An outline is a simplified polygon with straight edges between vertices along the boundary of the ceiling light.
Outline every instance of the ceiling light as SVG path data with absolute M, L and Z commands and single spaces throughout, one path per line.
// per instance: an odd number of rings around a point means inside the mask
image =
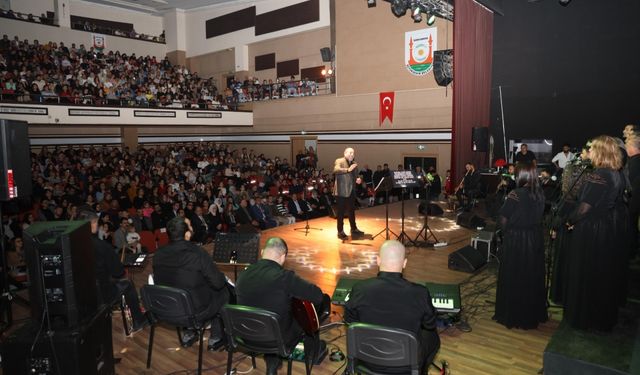
M 368 7 L 375 7 L 376 5 L 376 0 L 367 0 L 367 3 Z
M 415 23 L 416 22 L 417 23 L 422 21 L 421 10 L 418 4 L 414 2 L 411 6 L 412 8 L 412 17 Z
M 436 16 L 433 14 L 427 14 L 426 24 L 429 26 L 433 25 L 434 24 L 436 20 Z
M 405 15 L 408 7 L 406 1 L 404 0 L 393 0 L 391 3 L 391 8 L 392 12 L 396 17 L 400 17 Z

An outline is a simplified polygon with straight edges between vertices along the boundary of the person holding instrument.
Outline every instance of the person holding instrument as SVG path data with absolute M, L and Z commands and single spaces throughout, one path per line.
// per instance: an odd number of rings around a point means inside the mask
M 464 177 L 456 189 L 455 192 L 459 202 L 463 202 L 462 207 L 465 211 L 469 211 L 473 205 L 473 200 L 480 194 L 480 183 L 481 177 L 480 173 L 476 171 L 474 164 L 471 162 L 467 162 L 465 166 L 466 172 Z
M 355 183 L 357 175 L 357 164 L 354 160 L 354 148 L 346 148 L 344 151 L 344 156 L 335 160 L 333 172 L 335 175 L 334 194 L 337 202 L 337 236 L 344 241 L 347 237 L 344 231 L 344 219 L 345 213 L 348 215 L 352 237 L 353 235 L 360 236 L 365 234 L 357 228 L 355 216 Z

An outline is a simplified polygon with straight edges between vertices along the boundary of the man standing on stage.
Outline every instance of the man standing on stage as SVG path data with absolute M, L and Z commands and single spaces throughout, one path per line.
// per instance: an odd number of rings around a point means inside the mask
M 344 152 L 344 157 L 336 159 L 333 172 L 335 176 L 334 195 L 337 201 L 337 224 L 338 238 L 343 240 L 347 238 L 343 228 L 343 220 L 346 212 L 348 216 L 352 236 L 359 236 L 365 234 L 357 228 L 355 218 L 355 184 L 357 169 L 357 163 L 354 162 L 354 148 L 346 148 Z

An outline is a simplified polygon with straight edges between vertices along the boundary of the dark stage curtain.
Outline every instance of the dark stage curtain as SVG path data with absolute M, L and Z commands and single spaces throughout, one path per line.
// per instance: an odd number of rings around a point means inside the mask
M 466 162 L 473 161 L 477 167 L 485 167 L 488 159 L 488 153 L 476 152 L 472 151 L 472 127 L 489 126 L 490 118 L 490 110 L 493 37 L 493 13 L 471 0 L 455 0 L 454 37 L 454 60 L 452 146 L 451 165 L 453 180 L 458 184 L 464 173 L 464 166 Z

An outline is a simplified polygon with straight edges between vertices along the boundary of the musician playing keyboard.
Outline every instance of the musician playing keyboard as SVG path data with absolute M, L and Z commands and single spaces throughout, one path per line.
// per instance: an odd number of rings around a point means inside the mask
M 354 285 L 345 306 L 345 313 L 344 318 L 347 323 L 360 322 L 402 329 L 415 333 L 419 346 L 419 353 L 422 360 L 420 373 L 425 373 L 426 366 L 432 362 L 440 346 L 440 341 L 436 328 L 436 310 L 433 305 L 429 291 L 425 287 L 410 282 L 403 278 L 402 272 L 407 262 L 404 245 L 396 240 L 388 240 L 381 246 L 378 258 L 379 276 L 358 282 Z M 368 364 L 372 369 L 385 373 L 390 369 L 382 368 L 378 369 Z

